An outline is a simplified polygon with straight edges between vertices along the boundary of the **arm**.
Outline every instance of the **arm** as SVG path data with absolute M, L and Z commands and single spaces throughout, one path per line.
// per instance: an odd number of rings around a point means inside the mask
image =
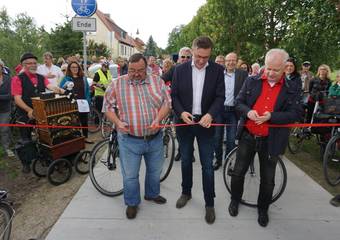
M 216 83 L 215 94 L 215 98 L 208 111 L 208 114 L 213 118 L 211 119 L 215 119 L 218 114 L 222 111 L 222 109 L 225 99 L 225 90 L 224 73 L 222 67 L 218 66 L 218 69 L 215 69 L 218 71 Z
M 29 118 L 32 119 L 33 119 L 33 109 L 28 106 L 22 99 L 22 96 L 20 95 L 15 95 L 14 98 L 15 104 L 22 109 L 27 112 Z
M 176 115 L 180 117 L 181 115 L 184 111 L 184 109 L 179 98 L 179 84 L 181 80 L 179 76 L 178 68 L 175 68 L 172 83 L 171 93 L 172 101 L 172 105 Z

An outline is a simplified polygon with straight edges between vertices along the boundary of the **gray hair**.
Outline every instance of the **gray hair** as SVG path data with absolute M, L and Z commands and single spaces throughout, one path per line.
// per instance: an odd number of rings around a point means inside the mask
M 257 67 L 259 69 L 261 67 L 259 63 L 255 63 L 251 65 L 252 69 L 254 67 Z
M 51 52 L 46 52 L 43 54 L 43 58 L 49 57 L 49 58 L 53 59 L 53 56 Z
M 183 47 L 179 50 L 179 54 L 177 55 L 182 56 L 183 53 L 189 51 L 191 54 L 191 49 L 188 47 Z
M 282 64 L 285 65 L 289 57 L 289 55 L 284 49 L 274 48 L 275 49 L 271 49 L 266 53 L 265 60 L 265 65 L 269 59 L 274 57 L 275 55 L 275 59 L 278 55 L 282 60 Z

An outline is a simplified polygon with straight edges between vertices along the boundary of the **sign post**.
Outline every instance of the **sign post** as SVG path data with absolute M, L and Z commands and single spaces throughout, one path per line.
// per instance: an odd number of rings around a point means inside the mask
M 87 78 L 87 66 L 86 37 L 86 33 L 87 31 L 91 32 L 96 31 L 96 23 L 95 18 L 88 18 L 91 16 L 96 12 L 97 6 L 96 0 L 72 0 L 71 4 L 74 11 L 81 18 L 73 18 L 72 21 L 72 29 L 75 31 L 82 31 L 83 33 L 83 49 L 84 69 L 84 73 Z M 82 18 L 84 17 L 89 17 L 87 18 Z

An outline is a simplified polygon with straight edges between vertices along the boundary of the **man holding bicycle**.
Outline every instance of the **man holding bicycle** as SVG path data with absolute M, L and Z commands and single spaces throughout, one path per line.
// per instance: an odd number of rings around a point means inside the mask
M 132 219 L 136 217 L 139 205 L 141 201 L 139 179 L 139 172 L 142 155 L 144 158 L 146 167 L 145 186 L 145 192 L 144 199 L 158 204 L 162 204 L 166 203 L 166 199 L 160 195 L 160 176 L 164 160 L 162 134 L 158 127 L 159 123 L 167 116 L 170 110 L 171 100 L 168 92 L 163 80 L 158 76 L 147 74 L 147 62 L 145 58 L 142 54 L 136 53 L 129 58 L 128 74 L 120 77 L 114 80 L 106 91 L 104 97 L 104 110 L 109 120 L 114 123 L 118 134 L 118 142 L 124 190 L 124 201 L 127 206 L 126 215 L 128 219 Z M 118 108 L 118 114 L 114 111 Z
M 268 124 L 287 124 L 296 122 L 300 119 L 302 112 L 300 101 L 300 90 L 297 83 L 285 81 L 284 71 L 288 57 L 288 53 L 281 49 L 273 49 L 266 53 L 265 62 L 265 70 L 262 75 L 254 76 L 247 78 L 241 90 L 236 99 L 236 109 L 241 117 L 237 136 L 239 139 L 236 161 L 232 175 L 231 184 L 231 202 L 228 209 L 231 216 L 238 216 L 238 205 L 242 198 L 244 181 L 244 177 L 252 160 L 257 152 L 259 156 L 260 168 L 260 176 L 261 180 L 257 205 L 258 207 L 258 222 L 260 226 L 266 227 L 269 221 L 268 210 L 271 201 L 275 183 L 275 171 L 279 156 L 283 154 L 288 143 L 289 132 L 289 128 L 269 127 Z

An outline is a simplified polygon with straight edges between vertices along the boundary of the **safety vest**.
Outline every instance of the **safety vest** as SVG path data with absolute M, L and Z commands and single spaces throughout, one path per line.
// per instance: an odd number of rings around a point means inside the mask
M 98 83 L 104 85 L 105 87 L 106 88 L 110 83 L 112 79 L 112 76 L 109 70 L 107 72 L 107 78 L 106 76 L 101 69 L 98 70 L 99 78 L 100 78 Z M 95 96 L 104 96 L 105 90 L 99 87 L 95 87 Z

